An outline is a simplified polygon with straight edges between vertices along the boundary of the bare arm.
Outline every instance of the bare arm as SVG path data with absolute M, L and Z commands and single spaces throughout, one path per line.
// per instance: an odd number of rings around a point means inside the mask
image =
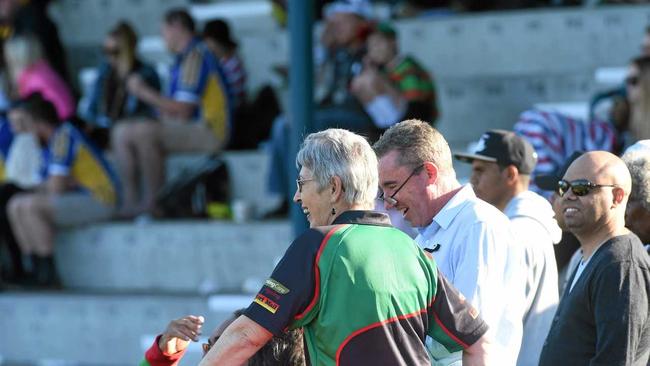
M 153 106 L 160 110 L 163 115 L 167 115 L 184 120 L 190 120 L 197 105 L 190 103 L 177 101 L 166 97 L 153 88 L 146 84 L 139 75 L 133 74 L 135 75 L 130 76 L 127 82 L 127 87 L 130 92 L 145 103 Z
M 252 320 L 244 315 L 242 315 L 233 322 L 225 331 L 214 346 L 210 350 L 200 363 L 199 366 L 221 365 L 228 366 L 242 365 L 272 338 L 272 334 Z
M 463 353 L 462 362 L 463 366 L 478 366 L 491 365 L 490 359 L 491 355 L 490 348 L 490 343 L 484 334 L 477 342 L 476 342 L 468 348 L 464 349 Z
M 45 187 L 47 194 L 52 195 L 56 195 L 64 193 L 67 189 L 69 180 L 69 176 L 56 175 L 48 177 Z

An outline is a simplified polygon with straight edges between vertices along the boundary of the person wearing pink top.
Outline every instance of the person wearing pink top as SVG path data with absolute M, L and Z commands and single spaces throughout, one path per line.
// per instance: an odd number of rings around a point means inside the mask
M 35 93 L 40 93 L 44 99 L 52 103 L 55 107 L 59 118 L 65 120 L 73 116 L 75 112 L 76 105 L 70 89 L 61 76 L 57 74 L 42 56 L 42 47 L 36 38 L 29 36 L 17 36 L 5 43 L 5 53 L 10 76 L 19 97 L 24 98 Z

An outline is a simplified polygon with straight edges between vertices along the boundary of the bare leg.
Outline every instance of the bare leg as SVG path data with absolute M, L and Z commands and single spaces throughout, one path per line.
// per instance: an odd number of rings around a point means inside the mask
M 136 122 L 124 122 L 117 125 L 113 131 L 112 139 L 112 148 L 116 158 L 123 189 L 123 199 L 121 215 L 129 217 L 135 213 L 138 202 L 138 197 L 139 187 L 137 159 L 135 145 L 137 145 L 134 140 L 135 131 L 137 127 Z
M 165 180 L 165 153 L 162 144 L 161 137 L 160 124 L 153 122 L 142 122 L 138 124 L 137 134 L 133 134 L 137 137 L 137 144 L 134 145 L 137 151 L 138 165 L 142 170 L 144 186 L 143 197 L 140 208 L 144 212 L 152 213 L 155 209 L 155 205 L 156 195 L 163 185 Z
M 8 203 L 7 208 L 8 219 L 19 247 L 22 254 L 26 255 L 30 255 L 33 251 L 29 228 L 26 223 L 22 218 L 26 216 L 25 211 L 26 200 L 25 199 L 26 194 L 18 194 L 11 198 Z
M 55 230 L 53 222 L 51 202 L 49 197 L 44 194 L 28 194 L 17 197 L 22 201 L 18 204 L 22 207 L 19 214 L 21 238 L 26 239 L 25 243 L 29 243 L 29 249 L 31 253 L 42 257 L 51 256 L 54 250 L 54 246 Z

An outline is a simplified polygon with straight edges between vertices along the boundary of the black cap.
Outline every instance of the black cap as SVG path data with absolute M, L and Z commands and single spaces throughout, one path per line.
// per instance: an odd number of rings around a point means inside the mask
M 557 170 L 552 174 L 543 175 L 539 175 L 534 178 L 534 182 L 540 189 L 548 191 L 554 191 L 557 189 L 558 183 L 563 177 L 571 164 L 580 156 L 585 153 L 582 151 L 575 151 L 570 157 L 566 159 L 564 164 Z
M 511 131 L 501 130 L 491 130 L 482 135 L 477 145 L 475 153 L 457 153 L 453 155 L 459 160 L 470 163 L 474 160 L 479 160 L 497 163 L 502 166 L 514 165 L 518 169 L 520 174 L 530 174 L 536 165 L 537 155 L 533 147 L 528 141 Z

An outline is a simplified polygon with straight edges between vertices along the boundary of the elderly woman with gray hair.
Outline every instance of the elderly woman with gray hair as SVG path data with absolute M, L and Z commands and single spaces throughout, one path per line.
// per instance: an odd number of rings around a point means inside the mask
M 439 272 L 431 256 L 420 249 L 407 235 L 392 227 L 386 214 L 372 211 L 378 187 L 377 159 L 370 145 L 363 137 L 343 129 L 330 129 L 307 136 L 296 159 L 300 172 L 293 201 L 301 205 L 311 227 L 294 241 L 244 314 L 230 325 L 199 365 L 242 365 L 274 335 L 279 335 L 289 329 L 304 328 L 307 359 L 312 364 L 336 364 L 340 365 L 385 364 L 430 365 L 424 341 L 429 334 L 452 351 L 465 350 L 464 365 L 483 365 L 487 356 L 488 343 L 484 336 L 487 326 L 475 311 Z

